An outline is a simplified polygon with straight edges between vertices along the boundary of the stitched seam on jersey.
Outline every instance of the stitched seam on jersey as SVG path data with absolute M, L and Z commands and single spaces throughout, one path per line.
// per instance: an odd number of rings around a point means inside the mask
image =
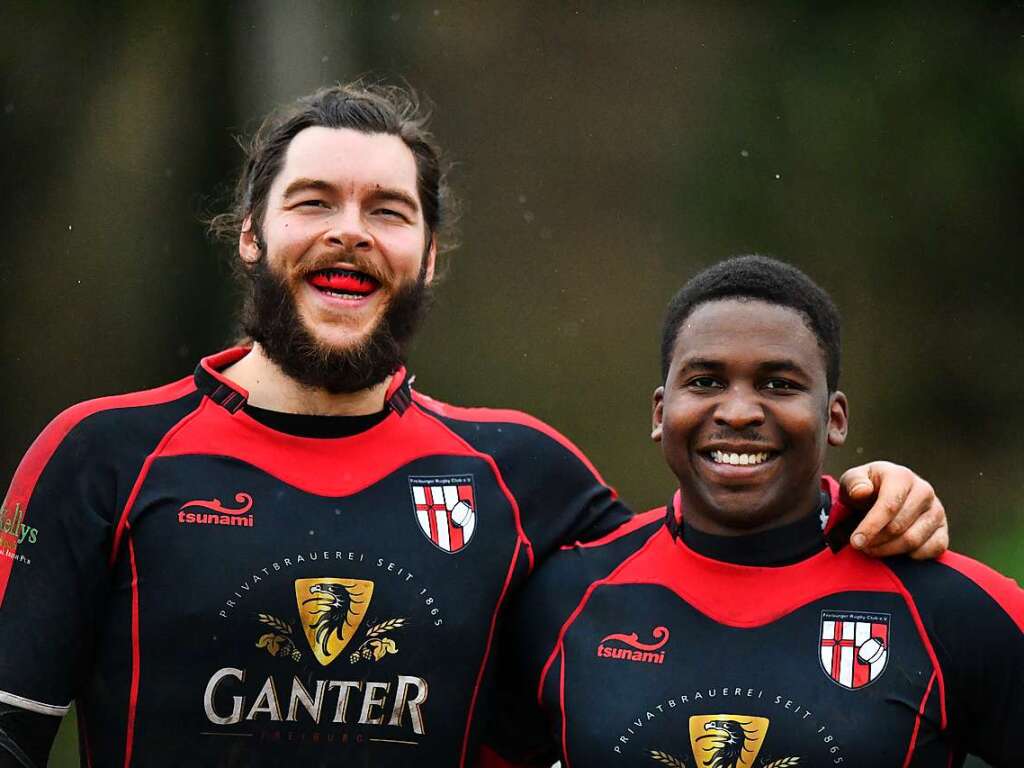
M 570 761 L 568 756 L 567 739 L 567 722 L 565 700 L 565 675 L 566 661 L 564 649 L 564 644 L 559 643 L 559 648 L 562 658 L 560 669 L 559 696 L 562 721 L 561 725 L 562 745 L 562 756 L 565 763 L 565 768 L 570 768 Z
M 923 715 L 934 684 L 936 680 L 936 673 L 934 670 L 917 711 L 908 749 L 902 768 L 908 768 L 916 747 L 916 743 Z
M 662 530 L 658 528 L 637 550 L 624 560 L 606 577 L 597 581 L 590 585 L 577 605 L 562 626 L 555 646 L 542 669 L 537 686 L 537 701 L 539 706 L 543 706 L 543 684 L 558 653 L 560 648 L 564 648 L 564 638 L 569 626 L 573 623 L 588 601 L 592 593 L 597 587 L 608 583 L 624 568 L 634 559 L 642 554 Z
M 153 450 L 145 459 L 117 523 L 111 548 L 108 565 L 112 567 L 116 559 L 124 533 L 130 528 L 128 520 L 129 513 L 137 498 L 138 494 L 154 460 L 160 453 L 173 436 L 190 421 L 198 416 L 211 401 L 208 396 L 204 395 L 199 404 L 167 431 Z
M 467 716 L 461 753 L 459 768 L 463 768 L 465 764 L 471 725 L 475 712 L 475 708 L 477 699 L 489 658 L 498 616 L 514 574 L 518 561 L 520 549 L 522 545 L 522 541 L 517 541 L 502 590 L 493 610 L 485 649 L 471 699 Z
M 507 485 L 497 463 L 492 456 L 478 450 L 441 421 L 439 416 L 422 407 L 418 402 L 414 401 L 413 405 L 425 416 L 433 420 L 455 440 L 468 450 L 471 454 L 486 461 L 491 468 L 502 491 L 510 503 L 512 510 L 518 536 L 522 542 L 526 544 L 528 559 L 528 574 L 534 570 L 534 559 L 533 546 L 523 527 L 518 501 Z
M 139 611 L 138 574 L 133 544 L 129 534 L 128 544 L 130 565 L 132 577 L 132 605 L 131 624 L 132 646 L 132 675 L 129 693 L 129 708 L 126 726 L 126 734 L 124 768 L 129 768 L 132 754 L 140 674 L 140 666 L 141 654 L 139 646 L 139 626 L 140 622 Z
M 591 541 L 577 541 L 571 544 L 561 546 L 559 550 L 566 551 L 577 549 L 588 549 L 603 546 L 614 542 L 641 529 L 652 522 L 664 518 L 666 511 L 665 507 L 655 509 L 637 514 L 601 538 Z M 648 515 L 652 516 L 650 520 L 645 519 Z
M 533 430 L 553 440 L 573 455 L 596 479 L 601 484 L 609 489 L 614 500 L 618 498 L 618 492 L 606 482 L 601 474 L 579 447 L 568 438 L 546 423 L 526 413 L 509 409 L 469 408 L 445 404 L 419 392 L 415 392 L 413 402 L 421 409 L 439 418 L 448 418 L 458 421 L 465 421 L 471 423 L 475 420 L 472 413 L 467 413 L 464 418 L 444 411 L 482 411 L 487 414 L 502 414 L 506 418 L 476 419 L 482 423 L 495 424 L 508 424 Z M 437 404 L 438 411 L 431 410 L 424 400 Z M 510 417 L 514 415 L 523 416 L 518 420 Z
M 62 717 L 67 713 L 70 707 L 70 703 L 64 706 L 48 704 L 17 695 L 6 691 L 0 691 L 0 702 L 40 714 Z
M 933 671 L 937 679 L 939 690 L 940 716 L 940 730 L 946 730 L 947 724 L 946 691 L 943 672 L 930 638 L 925 628 L 923 620 L 917 608 L 916 602 L 896 573 L 889 568 L 885 563 L 880 563 L 897 588 L 910 612 L 919 636 L 933 666 Z

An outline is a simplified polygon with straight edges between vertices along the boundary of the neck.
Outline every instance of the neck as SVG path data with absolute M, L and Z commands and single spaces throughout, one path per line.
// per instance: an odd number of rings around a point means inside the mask
M 693 528 L 701 532 L 722 537 L 736 537 L 759 533 L 786 526 L 801 519 L 820 504 L 820 488 L 815 481 L 799 493 L 790 495 L 784 503 L 778 502 L 771 508 L 757 508 L 755 500 L 749 508 L 725 510 L 712 507 L 699 498 L 693 498 L 684 487 L 680 487 L 680 496 L 686 522 Z M 815 477 L 820 477 L 820 471 Z
M 258 343 L 254 343 L 252 351 L 223 371 L 223 375 L 249 392 L 248 402 L 256 407 L 279 412 L 314 415 L 357 416 L 373 414 L 383 410 L 387 391 L 391 377 L 369 388 L 351 393 L 332 393 L 325 390 L 306 387 L 285 374 L 266 354 Z

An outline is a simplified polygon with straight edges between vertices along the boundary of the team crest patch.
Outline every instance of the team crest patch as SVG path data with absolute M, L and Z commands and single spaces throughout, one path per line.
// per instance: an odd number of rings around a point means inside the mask
M 476 519 L 476 507 L 474 481 L 472 475 L 428 477 L 422 476 L 409 478 L 415 516 L 418 526 L 425 536 L 438 548 L 448 553 L 457 553 L 468 545 L 475 531 Z
M 890 615 L 877 613 L 832 611 L 824 610 L 821 615 L 819 638 L 819 656 L 822 669 L 834 682 L 847 689 L 854 690 L 867 686 L 883 674 L 887 664 L 890 641 Z

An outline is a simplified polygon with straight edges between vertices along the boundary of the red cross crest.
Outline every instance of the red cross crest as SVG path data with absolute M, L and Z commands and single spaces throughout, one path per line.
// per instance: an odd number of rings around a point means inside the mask
M 454 554 L 468 545 L 474 533 L 477 520 L 474 483 L 471 475 L 464 476 L 414 477 L 409 478 L 415 515 L 419 528 L 436 547 L 447 553 Z
M 819 654 L 822 670 L 837 684 L 850 690 L 862 688 L 877 679 L 884 671 L 888 661 L 890 641 L 890 615 L 865 612 L 836 611 L 824 610 L 821 615 L 819 638 Z

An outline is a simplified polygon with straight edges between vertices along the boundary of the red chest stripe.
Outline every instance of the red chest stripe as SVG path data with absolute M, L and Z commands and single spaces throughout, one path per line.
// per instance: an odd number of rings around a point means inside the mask
M 866 557 L 847 547 L 835 555 L 828 549 L 802 562 L 782 568 L 741 566 L 714 560 L 701 556 L 673 537 L 664 527 L 650 542 L 643 558 L 634 559 L 616 573 L 607 583 L 619 584 L 640 582 L 661 584 L 675 592 L 696 608 L 720 623 L 735 627 L 755 627 L 767 624 L 818 598 L 845 591 L 862 591 L 899 592 L 899 585 L 884 564 Z M 704 589 L 710 575 L 717 587 L 711 595 Z
M 403 415 L 392 414 L 379 424 L 363 433 L 341 438 L 307 438 L 269 430 L 242 411 L 232 414 L 223 408 L 206 406 L 201 416 L 178 431 L 160 451 L 160 457 L 191 455 L 206 455 L 230 457 L 254 466 L 289 485 L 314 494 L 333 497 L 352 495 L 378 482 L 403 466 L 419 458 L 438 454 L 477 456 L 436 421 L 411 408 Z

